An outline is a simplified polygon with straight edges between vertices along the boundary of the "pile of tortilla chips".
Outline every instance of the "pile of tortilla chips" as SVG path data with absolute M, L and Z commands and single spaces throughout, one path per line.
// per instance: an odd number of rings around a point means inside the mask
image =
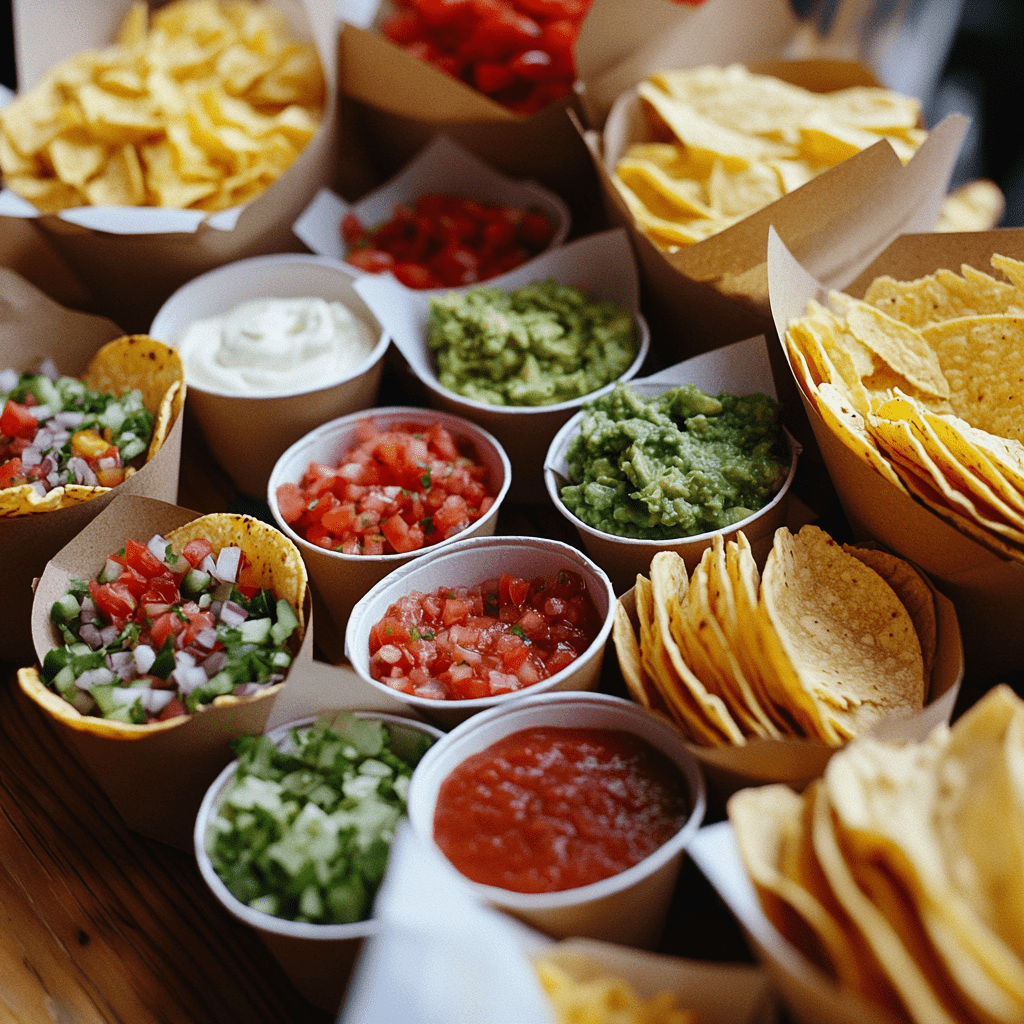
M 777 930 L 842 988 L 859 994 L 872 1008 L 887 1011 L 886 1019 L 928 1024 L 979 1022 L 1002 1024 L 1024 1021 L 1024 888 L 1020 885 L 1024 849 L 1024 703 L 1006 684 L 993 688 L 951 726 L 941 724 L 921 743 L 898 744 L 863 736 L 832 756 L 822 777 L 800 795 L 782 784 L 742 790 L 732 796 L 726 806 L 741 855 L 765 913 Z
M 613 180 L 639 227 L 662 249 L 670 250 L 698 242 L 734 224 L 798 188 L 809 179 L 885 138 L 906 163 L 925 138 L 919 101 L 876 86 L 855 86 L 828 93 L 815 93 L 772 76 L 753 73 L 741 65 L 655 72 L 637 87 L 655 141 L 632 144 L 617 163 Z
M 80 379 L 91 388 L 118 396 L 135 389 L 141 392 L 143 406 L 155 416 L 153 430 L 144 462 L 150 462 L 162 447 L 177 418 L 182 413 L 185 397 L 184 373 L 178 349 L 144 335 L 127 335 L 101 346 Z M 0 517 L 21 516 L 51 511 L 84 502 L 109 491 L 110 487 L 72 483 L 53 488 L 42 495 L 29 483 L 0 489 Z
M 785 526 L 776 531 L 773 547 L 760 573 L 744 533 L 725 543 L 718 535 L 690 576 L 680 555 L 661 551 L 651 560 L 650 579 L 638 575 L 635 590 L 639 637 L 621 600 L 617 604 L 613 637 L 625 683 L 638 702 L 673 719 L 690 741 L 702 746 L 745 743 L 750 739 L 803 738 L 836 747 L 888 716 L 912 713 L 924 706 L 937 645 L 937 615 L 932 587 L 912 565 L 883 551 L 840 545 L 818 527 L 808 524 L 794 536 Z
M 862 301 L 838 292 L 830 293 L 828 306 L 811 301 L 805 315 L 790 322 L 784 338 L 793 371 L 807 398 L 833 432 L 864 461 L 960 531 L 1004 558 L 1024 561 L 1024 263 L 995 254 L 991 266 L 1005 275 L 1003 281 L 965 264 L 959 275 L 947 269 L 908 283 L 881 276 L 870 285 Z
M 152 206 L 213 211 L 240 205 L 252 199 L 280 177 L 317 131 L 324 103 L 324 78 L 315 47 L 291 37 L 283 13 L 270 4 L 243 0 L 176 0 L 150 14 L 146 3 L 137 0 L 121 27 L 116 43 L 101 49 L 82 52 L 54 66 L 38 84 L 0 111 L 0 164 L 6 185 L 45 213 L 81 206 Z

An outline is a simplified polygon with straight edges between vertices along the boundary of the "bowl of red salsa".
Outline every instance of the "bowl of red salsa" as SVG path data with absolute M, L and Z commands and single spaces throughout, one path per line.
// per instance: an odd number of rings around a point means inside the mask
M 275 465 L 268 484 L 267 500 L 278 527 L 298 545 L 309 572 L 318 620 L 317 640 L 327 652 L 341 657 L 345 629 L 352 607 L 375 583 L 414 558 L 449 546 L 456 540 L 495 532 L 499 509 L 511 483 L 511 467 L 504 449 L 487 431 L 457 416 L 421 408 L 397 406 L 351 414 L 321 425 L 288 448 Z
M 346 633 L 346 656 L 354 669 L 369 685 L 410 705 L 417 713 L 445 728 L 488 708 L 508 703 L 527 693 L 596 688 L 614 613 L 614 593 L 606 574 L 575 547 L 556 541 L 524 536 L 477 536 L 453 543 L 450 547 L 408 563 L 371 588 L 352 610 Z
M 604 693 L 556 692 L 523 696 L 510 705 L 485 711 L 451 730 L 421 760 L 410 783 L 408 810 L 414 831 L 453 865 L 483 900 L 514 915 L 555 938 L 584 937 L 653 949 L 663 931 L 684 851 L 705 817 L 706 793 L 702 771 L 677 730 L 663 718 L 627 700 Z

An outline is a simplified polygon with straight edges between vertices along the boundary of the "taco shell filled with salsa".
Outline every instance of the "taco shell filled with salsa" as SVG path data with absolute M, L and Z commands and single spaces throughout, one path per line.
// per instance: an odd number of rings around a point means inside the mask
M 233 756 L 228 742 L 237 735 L 262 733 L 284 680 L 312 656 L 308 585 L 304 565 L 296 547 L 278 530 L 252 517 L 229 513 L 202 515 L 164 502 L 121 494 L 50 562 L 38 582 L 32 607 L 32 637 L 38 662 L 18 670 L 19 685 L 69 744 L 133 830 L 189 850 L 193 823 L 206 787 Z M 231 685 L 192 702 L 180 691 L 189 708 L 162 718 L 139 721 L 124 713 L 102 718 L 107 702 L 80 710 L 42 680 L 53 682 L 53 661 L 83 629 L 84 613 L 63 630 L 51 620 L 54 608 L 68 593 L 92 580 L 96 604 L 106 608 L 96 590 L 109 571 L 111 556 L 123 557 L 136 541 L 140 553 L 154 536 L 166 540 L 166 556 L 172 563 L 195 540 L 209 542 L 212 564 L 221 552 L 240 548 L 244 570 L 237 586 L 249 597 L 268 594 L 275 621 L 287 621 L 280 644 L 280 668 L 258 686 Z M 103 647 L 132 649 L 141 642 L 154 647 L 148 626 L 137 636 L 129 618 L 115 621 L 124 641 L 112 641 L 107 633 Z M 145 678 L 113 684 L 114 689 L 145 685 Z M 181 647 L 173 636 L 163 654 Z M 169 613 L 181 618 L 184 599 Z M 111 618 L 104 613 L 96 625 L 108 624 Z M 198 571 L 211 566 L 208 560 L 201 562 Z M 223 590 L 215 599 L 228 600 Z

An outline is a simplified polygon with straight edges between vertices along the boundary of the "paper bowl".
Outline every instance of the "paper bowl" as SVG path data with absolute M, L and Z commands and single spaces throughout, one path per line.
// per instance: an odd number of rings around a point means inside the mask
M 500 509 L 511 483 L 511 467 L 505 451 L 491 435 L 470 421 L 442 412 L 413 407 L 387 407 L 353 414 L 325 423 L 289 447 L 277 461 L 270 476 L 266 497 L 277 525 L 299 548 L 311 578 L 317 621 L 317 643 L 338 662 L 342 659 L 346 626 L 353 607 L 370 588 L 396 569 L 423 555 L 434 553 L 470 536 L 494 534 Z M 342 454 L 354 444 L 358 424 L 368 418 L 383 426 L 400 422 L 441 423 L 453 434 L 471 441 L 479 456 L 487 466 L 496 501 L 487 513 L 455 537 L 407 554 L 351 555 L 324 549 L 304 539 L 283 520 L 277 500 L 277 488 L 284 483 L 298 483 L 312 461 L 335 465 Z
M 670 757 L 683 773 L 689 787 L 692 810 L 687 822 L 672 838 L 645 859 L 615 876 L 578 888 L 552 893 L 520 893 L 467 881 L 479 897 L 555 938 L 584 937 L 651 949 L 660 940 L 685 849 L 703 820 L 706 804 L 704 780 L 698 764 L 671 723 L 633 703 L 608 694 L 555 692 L 522 696 L 509 706 L 492 708 L 459 725 L 435 744 L 418 764 L 410 787 L 408 805 L 410 822 L 421 840 L 438 849 L 433 839 L 433 823 L 438 791 L 455 766 L 501 739 L 523 729 L 540 726 L 617 729 L 639 736 Z
M 195 815 L 207 787 L 231 757 L 229 742 L 234 735 L 263 732 L 279 693 L 313 656 L 309 590 L 298 550 L 272 526 L 251 518 L 222 512 L 200 517 L 193 511 L 149 498 L 120 494 L 48 563 L 36 586 L 31 623 L 36 662 L 17 671 L 20 688 L 38 708 L 47 723 L 87 769 L 130 829 L 181 849 L 190 849 Z M 67 592 L 72 579 L 94 579 L 111 553 L 122 549 L 127 538 L 145 541 L 156 533 L 166 535 L 208 518 L 231 518 L 253 541 L 248 550 L 257 566 L 272 579 L 293 579 L 297 614 L 304 629 L 284 682 L 269 686 L 248 697 L 224 696 L 190 714 L 139 726 L 82 714 L 42 682 L 39 669 L 49 651 L 64 642 L 49 617 L 53 603 Z
M 509 451 L 513 469 L 512 501 L 521 502 L 542 502 L 546 499 L 543 481 L 543 458 L 556 432 L 586 400 L 613 388 L 614 382 L 576 399 L 546 406 L 496 406 L 463 397 L 441 386 L 426 343 L 430 296 L 405 288 L 392 278 L 364 274 L 354 285 L 395 343 L 424 395 L 424 403 L 458 414 L 483 426 Z M 637 356 L 619 379 L 630 380 L 638 374 L 650 350 L 650 331 L 639 307 L 639 286 L 635 262 L 624 230 L 595 233 L 543 254 L 522 267 L 488 281 L 485 285 L 510 290 L 535 281 L 553 279 L 565 285 L 581 285 L 593 298 L 619 301 L 635 314 L 639 342 Z
M 177 346 L 187 328 L 196 320 L 224 314 L 243 302 L 260 298 L 314 296 L 343 303 L 368 325 L 378 342 L 360 365 L 342 379 L 328 382 L 311 380 L 305 390 L 258 396 L 228 393 L 191 384 L 186 370 L 189 403 L 217 460 L 243 494 L 263 498 L 274 463 L 289 445 L 327 420 L 372 406 L 377 399 L 388 340 L 376 319 L 353 288 L 353 277 L 339 261 L 311 255 L 282 253 L 238 260 L 199 276 L 175 291 L 161 306 L 150 328 L 151 336 Z
M 395 176 L 351 205 L 329 190 L 321 190 L 292 227 L 295 234 L 315 253 L 345 261 L 348 250 L 343 241 L 341 227 L 344 216 L 351 211 L 367 229 L 387 222 L 400 204 L 412 205 L 420 197 L 432 193 L 460 196 L 485 202 L 540 210 L 552 224 L 554 233 L 548 249 L 561 245 L 567 237 L 571 220 L 570 211 L 559 195 L 533 181 L 516 179 L 501 173 L 442 134 L 430 142 Z M 423 294 L 444 293 L 452 289 L 420 289 Z M 345 262 L 346 267 L 354 276 L 362 273 L 357 268 Z
M 358 922 L 330 925 L 291 921 L 254 910 L 231 893 L 215 870 L 205 847 L 205 837 L 211 819 L 238 766 L 235 759 L 223 769 L 207 790 L 196 817 L 193 835 L 195 854 L 202 877 L 221 905 L 238 920 L 254 929 L 303 997 L 324 1011 L 336 1014 L 340 1006 L 352 967 L 365 938 L 377 932 L 377 923 L 372 917 Z M 434 727 L 402 716 L 373 712 L 356 711 L 355 716 L 383 721 L 389 726 L 396 741 L 405 738 L 412 741 L 425 734 L 436 741 L 443 734 Z M 290 743 L 289 730 L 311 725 L 317 716 L 309 716 L 277 727 L 266 734 L 280 747 Z
M 598 686 L 605 647 L 611 632 L 615 596 L 605 573 L 576 548 L 558 541 L 522 536 L 498 536 L 463 539 L 434 554 L 427 554 L 399 568 L 375 585 L 353 608 L 346 631 L 345 653 L 355 672 L 371 686 L 408 704 L 413 712 L 448 729 L 484 709 L 506 705 L 528 693 L 534 694 L 555 690 L 592 690 Z M 369 637 L 371 628 L 382 618 L 391 604 L 412 591 L 430 592 L 448 584 L 472 585 L 507 572 L 526 578 L 548 576 L 565 567 L 581 574 L 604 623 L 588 649 L 569 666 L 526 689 L 496 696 L 456 700 L 433 699 L 402 693 L 372 678 L 369 667 Z
M 790 492 L 796 471 L 799 446 L 787 432 L 791 467 L 780 489 L 768 504 L 748 517 L 724 529 L 675 539 L 649 540 L 622 537 L 591 527 L 575 516 L 564 504 L 560 495 L 561 489 L 568 481 L 567 451 L 572 441 L 578 434 L 583 413 L 578 411 L 558 432 L 550 445 L 544 467 L 544 481 L 549 496 L 555 507 L 576 530 L 586 551 L 609 575 L 618 594 L 632 587 L 638 574 L 647 575 L 653 556 L 660 550 L 674 551 L 683 557 L 688 571 L 692 572 L 718 533 L 728 540 L 741 531 L 745 534 L 758 561 L 762 563 L 772 546 L 775 530 L 786 523 Z M 633 381 L 631 387 L 645 397 L 657 396 L 678 385 L 661 382 Z

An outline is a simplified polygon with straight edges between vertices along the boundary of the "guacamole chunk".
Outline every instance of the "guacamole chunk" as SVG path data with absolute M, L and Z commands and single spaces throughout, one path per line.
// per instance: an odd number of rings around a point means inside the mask
M 534 282 L 509 292 L 489 285 L 431 299 L 427 342 L 434 356 L 441 386 L 470 399 L 494 405 L 537 406 L 566 402 L 590 393 L 614 381 L 631 365 L 639 349 L 634 315 L 617 302 L 592 300 L 582 288 L 548 280 Z
M 705 533 L 730 526 L 765 506 L 779 490 L 788 475 L 789 462 L 778 402 L 765 394 L 709 396 L 691 384 L 675 387 L 656 397 L 644 397 L 629 385 L 619 384 L 609 393 L 583 405 L 580 431 L 568 448 L 569 483 L 559 492 L 565 505 L 578 518 L 594 529 L 629 538 L 668 539 Z

